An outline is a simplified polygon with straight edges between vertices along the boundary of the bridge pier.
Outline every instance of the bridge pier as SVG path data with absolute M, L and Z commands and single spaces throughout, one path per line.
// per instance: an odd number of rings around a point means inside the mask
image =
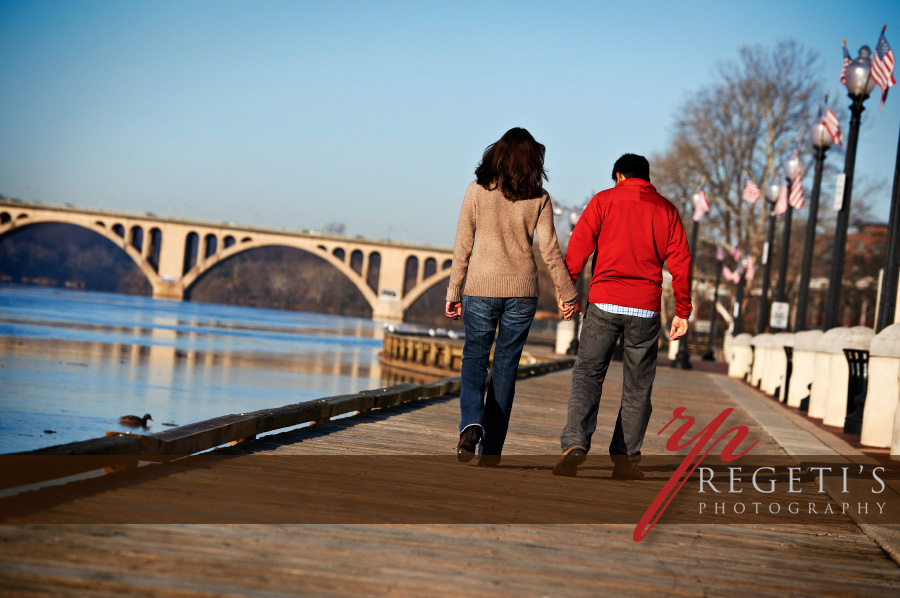
M 403 322 L 403 311 L 402 302 L 395 300 L 386 300 L 378 298 L 373 306 L 373 310 L 372 319 L 378 321 Z
M 152 295 L 154 299 L 162 299 L 178 301 L 184 301 L 184 290 L 181 284 L 175 281 L 160 281 L 155 285 L 153 287 L 153 293 Z

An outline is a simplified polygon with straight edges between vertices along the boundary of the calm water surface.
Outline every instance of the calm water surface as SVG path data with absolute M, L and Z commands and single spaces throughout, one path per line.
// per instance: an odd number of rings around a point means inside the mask
M 145 297 L 0 284 L 0 454 L 104 436 L 106 431 L 130 431 L 118 423 L 119 416 L 152 414 L 148 433 L 168 429 L 164 424 L 181 425 L 226 414 L 239 413 L 385 386 L 378 360 L 383 325 L 370 320 L 318 314 L 185 302 L 160 301 Z

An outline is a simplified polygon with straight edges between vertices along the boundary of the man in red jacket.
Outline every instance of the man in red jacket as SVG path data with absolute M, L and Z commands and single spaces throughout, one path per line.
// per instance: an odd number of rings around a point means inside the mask
M 597 427 L 597 416 L 603 385 L 611 357 L 620 335 L 624 335 L 624 377 L 621 404 L 609 449 L 614 465 L 613 477 L 617 479 L 642 479 L 644 473 L 636 466 L 651 412 L 651 392 L 656 370 L 658 336 L 661 328 L 660 313 L 663 264 L 667 265 L 672 276 L 676 307 L 670 333 L 672 340 L 685 336 L 691 311 L 691 258 L 685 232 L 677 210 L 650 182 L 648 161 L 642 156 L 626 153 L 615 162 L 612 175 L 615 186 L 594 196 L 583 212 L 571 235 L 566 254 L 566 264 L 573 280 L 578 278 L 591 254 L 595 254 L 587 308 L 585 312 L 568 405 L 567 423 L 561 435 L 562 455 L 553 470 L 556 475 L 574 476 L 591 447 L 591 437 Z

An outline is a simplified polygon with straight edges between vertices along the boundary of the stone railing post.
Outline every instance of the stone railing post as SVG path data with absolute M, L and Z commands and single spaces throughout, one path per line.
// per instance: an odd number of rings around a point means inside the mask
M 848 411 L 848 399 L 849 367 L 843 349 L 855 349 L 868 351 L 874 332 L 871 328 L 860 326 L 849 328 L 841 346 L 832 346 L 832 357 L 829 387 L 825 412 L 823 420 L 823 424 L 843 428 Z
M 892 437 L 899 440 L 900 430 L 897 425 L 900 420 L 895 421 L 900 401 L 900 322 L 889 326 L 871 339 L 868 376 L 868 389 L 863 416 L 862 431 L 860 441 L 863 445 L 877 447 L 891 447 Z
M 821 330 L 800 331 L 794 335 L 793 362 L 792 376 L 789 385 L 787 406 L 799 408 L 803 399 L 810 396 L 810 387 L 814 378 L 814 371 L 816 344 L 823 334 Z

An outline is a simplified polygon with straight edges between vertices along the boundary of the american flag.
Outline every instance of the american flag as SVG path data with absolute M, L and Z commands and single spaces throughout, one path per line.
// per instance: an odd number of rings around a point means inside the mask
M 752 281 L 755 276 L 756 270 L 754 259 L 751 255 L 747 259 L 745 266 L 745 277 L 748 281 Z
M 794 176 L 789 197 L 789 203 L 793 208 L 798 210 L 803 208 L 805 203 L 802 182 L 802 173 L 798 168 L 798 172 Z
M 888 89 L 896 83 L 893 73 L 895 62 L 894 54 L 885 37 L 883 28 L 875 49 L 875 55 L 871 63 L 871 77 L 882 89 L 881 105 L 882 109 L 887 95 Z
M 779 195 L 774 207 L 774 212 L 776 216 L 781 216 L 787 211 L 789 203 L 788 202 L 788 192 L 786 183 L 782 181 L 782 183 Z
M 850 56 L 847 49 L 845 39 L 842 40 L 843 59 L 843 63 L 841 72 L 841 76 L 840 80 L 842 85 L 846 85 L 846 70 L 851 61 Z
M 752 181 L 751 179 L 747 178 L 743 192 L 743 199 L 753 204 L 757 202 L 761 196 L 760 190 L 757 184 Z
M 741 250 L 737 247 L 734 247 L 731 251 L 731 255 L 733 259 L 737 262 L 741 261 L 742 254 Z
M 700 189 L 694 196 L 695 207 L 693 217 L 693 221 L 699 221 L 702 215 L 710 211 L 710 205 L 708 202 L 705 191 L 705 185 L 700 187 Z
M 831 136 L 833 141 L 838 143 L 842 148 L 844 144 L 838 119 L 833 111 L 830 107 L 826 107 L 826 111 L 821 116 L 821 122 Z
M 739 270 L 732 271 L 731 269 L 726 266 L 722 266 L 722 273 L 725 279 L 732 282 L 736 284 L 740 282 L 741 274 Z
M 720 262 L 721 262 L 725 261 L 726 257 L 726 253 L 724 247 L 721 245 L 717 245 L 716 254 L 716 260 Z

